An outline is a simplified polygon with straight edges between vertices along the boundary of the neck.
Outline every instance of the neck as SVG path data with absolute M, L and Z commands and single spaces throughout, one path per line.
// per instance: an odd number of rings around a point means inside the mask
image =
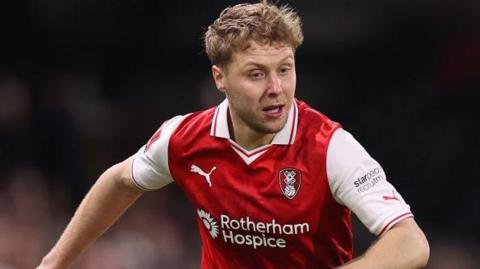
M 229 111 L 228 116 L 228 125 L 230 134 L 230 138 L 233 140 L 243 148 L 247 150 L 251 150 L 268 144 L 272 141 L 275 134 L 260 133 L 245 125 L 237 124 L 233 121 Z

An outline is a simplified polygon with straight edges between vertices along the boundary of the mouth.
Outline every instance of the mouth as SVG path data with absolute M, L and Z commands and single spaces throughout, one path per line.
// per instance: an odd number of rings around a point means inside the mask
M 272 118 L 278 118 L 281 116 L 282 116 L 284 109 L 284 105 L 272 105 L 264 108 L 262 110 L 267 117 Z

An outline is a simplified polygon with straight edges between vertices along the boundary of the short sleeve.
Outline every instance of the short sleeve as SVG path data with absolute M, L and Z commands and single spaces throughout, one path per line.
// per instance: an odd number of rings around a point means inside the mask
M 365 226 L 374 234 L 379 235 L 391 228 L 396 223 L 403 219 L 414 216 L 410 211 L 410 207 L 392 185 L 388 182 L 384 171 L 378 162 L 372 158 L 360 144 L 355 139 L 352 135 L 343 129 L 339 129 L 332 135 L 327 152 L 327 174 L 330 188 L 334 197 L 338 203 L 342 204 L 351 209 Z
M 132 178 L 135 184 L 142 189 L 147 190 L 152 190 L 159 189 L 173 182 L 168 163 L 168 150 L 170 138 L 175 130 L 185 117 L 186 116 L 177 116 L 165 122 L 161 126 L 144 146 L 140 148 L 138 152 L 134 156 L 132 164 Z

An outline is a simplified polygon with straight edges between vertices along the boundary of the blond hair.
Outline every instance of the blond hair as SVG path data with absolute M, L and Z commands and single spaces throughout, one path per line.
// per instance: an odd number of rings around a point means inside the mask
M 264 0 L 260 3 L 252 4 L 239 4 L 232 7 L 228 7 L 222 11 L 220 15 L 208 28 L 204 37 L 206 52 L 212 64 L 224 67 L 230 62 L 233 52 L 247 49 L 252 41 L 270 45 L 276 43 L 284 44 L 290 46 L 295 50 L 303 41 L 303 33 L 301 27 L 301 20 L 295 11 L 286 5 L 279 7 Z

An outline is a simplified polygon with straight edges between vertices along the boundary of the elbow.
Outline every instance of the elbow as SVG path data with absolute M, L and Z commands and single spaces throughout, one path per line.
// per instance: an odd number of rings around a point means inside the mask
M 418 241 L 416 254 L 414 260 L 415 260 L 414 264 L 417 265 L 413 268 L 425 268 L 427 265 L 429 260 L 430 254 L 430 247 L 428 241 L 423 233 L 421 233 L 421 236 Z
M 424 268 L 427 266 L 430 256 L 430 247 L 427 239 L 424 233 L 420 227 L 416 223 L 412 218 L 407 220 L 403 221 L 401 225 L 407 229 L 407 234 L 404 234 L 407 236 L 411 250 L 408 252 L 410 257 L 408 263 L 406 263 L 411 265 L 405 268 Z
M 430 248 L 428 243 L 425 239 L 425 243 L 420 252 L 421 252 L 419 264 L 420 264 L 420 268 L 423 268 L 427 266 L 429 260 L 430 254 Z

